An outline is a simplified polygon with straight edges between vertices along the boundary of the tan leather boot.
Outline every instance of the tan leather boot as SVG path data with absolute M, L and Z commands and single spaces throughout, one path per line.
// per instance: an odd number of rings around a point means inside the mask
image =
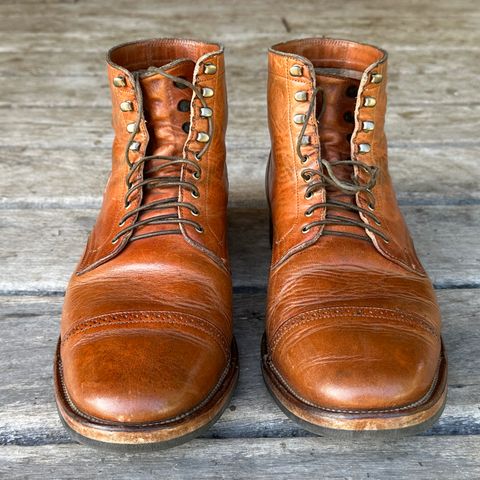
M 268 387 L 283 410 L 307 429 L 315 433 L 373 431 L 395 434 L 419 431 L 431 425 L 440 414 L 445 403 L 447 366 L 440 335 L 441 319 L 432 285 L 417 257 L 409 233 L 397 204 L 388 169 L 384 123 L 386 103 L 387 54 L 379 48 L 347 41 L 316 38 L 292 41 L 276 45 L 269 51 L 268 107 L 272 149 L 267 175 L 273 230 L 273 250 L 269 286 L 266 331 L 263 348 L 263 370 Z
M 237 354 L 232 334 L 231 285 L 226 236 L 227 179 L 224 140 L 227 117 L 223 48 L 219 45 L 174 39 L 159 39 L 121 45 L 110 50 L 107 60 L 113 107 L 114 142 L 112 172 L 105 191 L 103 205 L 80 262 L 68 285 L 63 311 L 60 340 L 55 363 L 56 400 L 63 421 L 80 439 L 109 444 L 169 446 L 187 440 L 215 421 L 226 406 L 237 379 Z

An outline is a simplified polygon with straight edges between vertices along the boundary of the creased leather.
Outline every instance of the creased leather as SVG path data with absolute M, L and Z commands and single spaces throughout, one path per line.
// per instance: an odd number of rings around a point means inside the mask
M 227 178 L 225 160 L 226 98 L 223 53 L 221 45 L 176 39 L 156 39 L 121 45 L 110 50 L 107 61 L 112 100 L 112 121 L 115 134 L 112 152 L 112 172 L 105 191 L 102 207 L 82 258 L 68 285 L 62 314 L 60 351 L 63 379 L 68 396 L 80 413 L 101 423 L 146 424 L 168 422 L 194 411 L 218 386 L 229 364 L 232 339 L 231 282 L 226 237 Z M 139 98 L 134 76 L 139 73 L 143 99 L 139 133 L 134 138 L 142 144 L 139 152 L 129 151 L 130 161 L 134 162 L 144 155 L 172 155 L 191 159 L 203 147 L 196 139 L 196 133 L 206 128 L 206 120 L 199 115 L 200 102 L 189 88 L 177 88 L 171 81 L 154 70 L 161 67 L 172 75 L 184 77 L 199 87 L 208 86 L 214 89 L 214 96 L 206 100 L 213 112 L 214 134 L 207 154 L 200 161 L 203 174 L 199 179 L 192 179 L 192 169 L 185 168 L 169 171 L 187 181 L 196 182 L 201 195 L 197 200 L 179 187 L 146 190 L 135 197 L 131 208 L 164 198 L 187 196 L 200 213 L 193 219 L 205 227 L 202 235 L 189 225 L 176 234 L 161 235 L 129 241 L 127 236 L 113 245 L 112 240 L 120 230 L 119 221 L 126 214 L 124 201 L 128 168 L 123 154 L 132 133 L 127 132 L 127 125 L 138 118 Z M 138 169 L 139 178 L 159 174 L 151 171 L 155 164 Z M 163 224 L 136 228 L 142 233 L 164 229 Z M 216 74 L 203 74 L 205 62 L 217 65 Z M 193 106 L 189 112 L 179 111 L 178 103 L 185 99 Z M 120 111 L 120 103 L 128 100 L 132 102 L 134 111 Z M 119 76 L 125 77 L 126 86 L 114 86 L 113 79 Z M 184 122 L 192 123 L 188 133 L 181 128 Z M 178 207 L 179 216 L 188 215 L 185 208 Z M 131 217 L 122 228 L 135 221 Z
M 292 392 L 305 403 L 334 411 L 351 410 L 374 410 L 389 411 L 416 402 L 429 392 L 436 377 L 441 351 L 441 319 L 433 288 L 417 257 L 408 230 L 398 207 L 388 168 L 384 121 L 386 105 L 387 54 L 376 47 L 347 41 L 322 38 L 289 41 L 272 47 L 269 52 L 268 109 L 272 148 L 267 174 L 267 187 L 273 226 L 272 262 L 269 281 L 266 328 L 269 355 L 274 369 Z M 303 168 L 318 168 L 319 154 L 328 161 L 354 159 L 379 168 L 379 176 L 372 191 L 376 200 L 374 211 L 381 223 L 378 227 L 388 238 L 389 243 L 366 228 L 333 226 L 337 232 L 348 231 L 363 235 L 364 239 L 322 234 L 323 227 L 314 227 L 306 233 L 300 232 L 303 226 L 315 220 L 325 219 L 327 207 L 318 208 L 308 219 L 304 213 L 313 204 L 343 197 L 333 188 L 324 188 L 308 201 L 304 196 L 307 185 L 301 175 Z M 316 113 L 321 112 L 321 102 L 326 101 L 325 110 L 317 122 L 312 114 L 306 133 L 311 136 L 311 145 L 301 148 L 311 159 L 303 166 L 296 152 L 296 140 L 302 127 L 293 122 L 294 115 L 307 112 L 307 102 L 296 101 L 293 95 L 300 90 L 307 91 L 309 100 L 316 86 L 322 87 L 325 97 L 317 96 Z M 365 171 L 336 169 L 339 178 L 348 178 L 353 174 L 365 182 Z M 353 206 L 367 208 L 368 199 L 359 194 L 350 200 Z M 371 222 L 370 218 L 351 210 L 348 217 Z M 361 142 L 371 144 L 370 153 L 359 153 L 358 146 Z M 294 64 L 302 67 L 302 76 L 293 76 L 289 71 Z M 374 121 L 374 131 L 363 131 L 363 121 Z M 364 107 L 365 97 L 375 97 L 375 107 Z M 347 87 L 358 88 L 356 99 L 347 95 Z M 372 74 L 382 74 L 379 84 L 372 81 Z M 353 79 L 343 72 L 356 71 Z M 346 110 L 354 114 L 352 119 L 344 115 Z

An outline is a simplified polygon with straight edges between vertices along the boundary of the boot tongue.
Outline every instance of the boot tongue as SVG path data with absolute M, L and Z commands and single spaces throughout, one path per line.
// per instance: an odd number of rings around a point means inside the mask
M 343 69 L 325 68 L 315 68 L 317 86 L 321 88 L 317 97 L 317 107 L 318 129 L 321 147 L 322 158 L 329 161 L 346 160 L 351 159 L 350 139 L 354 129 L 354 114 L 358 89 L 360 84 L 361 72 Z M 339 201 L 354 205 L 355 201 L 353 196 L 344 193 L 334 186 L 327 186 L 327 200 Z M 328 216 L 337 216 L 359 221 L 360 217 L 355 211 L 344 208 L 328 207 L 327 212 Z M 349 165 L 338 165 L 332 168 L 336 177 L 347 182 L 352 182 L 353 167 Z M 357 235 L 366 236 L 364 228 L 349 226 L 327 225 L 326 230 L 352 233 Z
M 143 98 L 143 110 L 149 135 L 149 141 L 146 156 L 158 155 L 182 158 L 184 145 L 187 139 L 190 117 L 190 104 L 193 93 L 191 89 L 161 74 L 158 67 L 150 67 L 149 69 L 137 72 L 140 76 L 140 82 Z M 145 206 L 154 202 L 164 201 L 169 203 L 178 201 L 179 185 L 166 186 L 161 183 L 179 181 L 182 165 L 179 163 L 160 168 L 170 160 L 159 158 L 146 162 L 144 166 L 144 179 L 158 178 L 158 183 L 153 183 L 145 186 L 143 193 L 143 205 Z M 193 82 L 195 62 L 188 59 L 181 59 L 162 67 L 162 71 L 174 76 Z M 178 209 L 174 206 L 166 208 L 147 209 L 139 215 L 139 220 L 143 220 L 153 217 L 174 218 L 178 216 Z M 135 235 L 147 235 L 153 232 L 178 230 L 178 223 L 173 222 L 164 224 L 147 224 L 136 229 Z
M 143 95 L 144 113 L 150 138 L 147 155 L 181 156 L 188 132 L 188 124 L 190 116 L 190 103 L 193 93 L 191 89 L 170 79 L 159 73 L 159 68 L 152 67 L 140 73 L 140 82 Z M 172 62 L 171 66 L 165 66 L 161 69 L 171 75 L 184 78 L 192 83 L 195 64 L 192 60 L 184 59 Z
M 354 128 L 354 115 L 357 92 L 360 84 L 361 73 L 351 70 L 327 68 L 315 68 L 317 86 L 323 90 L 318 93 L 317 102 L 317 115 L 323 110 L 319 118 L 318 127 L 322 151 L 322 158 L 329 160 L 344 160 L 350 158 L 350 138 Z

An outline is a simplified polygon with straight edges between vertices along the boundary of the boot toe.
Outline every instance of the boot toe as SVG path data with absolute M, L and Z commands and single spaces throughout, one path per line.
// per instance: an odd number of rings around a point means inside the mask
M 427 329 L 407 327 L 401 322 L 380 322 L 362 321 L 357 318 L 350 322 L 343 323 L 337 319 L 331 322 L 308 321 L 308 315 L 303 327 L 292 328 L 278 343 L 273 355 L 273 362 L 279 374 L 299 399 L 311 405 L 326 409 L 351 411 L 390 410 L 412 406 L 428 396 L 436 377 L 440 355 L 440 340 Z
M 197 411 L 216 389 L 228 364 L 226 343 L 200 329 L 179 328 L 173 324 L 166 324 L 159 328 L 136 325 L 127 328 L 111 329 L 71 338 L 62 343 L 61 353 L 64 387 L 71 402 L 85 416 L 104 421 L 137 424 L 170 422 Z

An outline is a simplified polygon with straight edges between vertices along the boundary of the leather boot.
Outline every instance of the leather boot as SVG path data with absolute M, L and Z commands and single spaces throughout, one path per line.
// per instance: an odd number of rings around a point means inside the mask
M 237 354 L 232 333 L 231 281 L 226 236 L 227 177 L 225 161 L 225 135 L 227 115 L 223 49 L 220 45 L 174 39 L 158 39 L 120 45 L 109 51 L 107 61 L 113 108 L 113 126 L 115 133 L 112 156 L 112 172 L 107 184 L 102 207 L 81 260 L 67 288 L 61 323 L 61 334 L 55 362 L 56 398 L 61 418 L 78 439 L 100 445 L 155 445 L 161 448 L 177 444 L 192 438 L 215 421 L 226 407 L 237 379 Z
M 432 284 L 419 261 L 396 199 L 388 171 L 386 138 L 384 132 L 387 74 L 387 53 L 372 46 L 339 40 L 314 38 L 287 42 L 273 46 L 269 53 L 268 106 L 272 149 L 267 174 L 267 182 L 273 228 L 273 250 L 269 282 L 266 333 L 263 344 L 263 370 L 267 385 L 283 410 L 306 429 L 319 434 L 329 433 L 382 432 L 386 435 L 413 433 L 426 428 L 439 416 L 445 403 L 447 366 L 440 335 L 441 319 Z

